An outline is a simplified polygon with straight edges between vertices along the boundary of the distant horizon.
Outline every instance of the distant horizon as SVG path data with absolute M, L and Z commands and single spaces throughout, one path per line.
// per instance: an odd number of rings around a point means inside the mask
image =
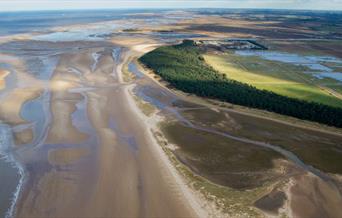
M 25 11 L 54 11 L 77 10 L 106 10 L 151 9 L 256 9 L 289 10 L 329 11 L 342 11 L 342 0 L 163 0 L 165 1 L 157 0 L 129 0 L 125 1 L 121 0 L 96 0 L 98 1 L 90 0 L 0 0 L 0 12 Z
M 164 7 L 158 8 L 146 8 L 140 7 L 138 8 L 128 7 L 126 8 L 78 8 L 56 9 L 32 9 L 24 10 L 26 9 L 20 10 L 1 10 L 0 8 L 0 13 L 9 12 L 46 12 L 73 11 L 121 11 L 128 10 L 126 11 L 132 10 L 130 11 L 139 10 L 148 10 L 152 11 L 159 10 L 176 10 L 180 11 L 201 10 L 255 10 L 260 11 L 264 10 L 285 11 L 301 11 L 306 12 L 304 11 L 311 12 L 309 11 L 318 12 L 338 12 L 342 13 L 342 9 L 302 9 L 280 8 L 237 8 L 239 7 L 233 8 L 234 7 L 229 8 L 229 7 L 225 8 L 205 7 L 173 8 L 162 8 Z

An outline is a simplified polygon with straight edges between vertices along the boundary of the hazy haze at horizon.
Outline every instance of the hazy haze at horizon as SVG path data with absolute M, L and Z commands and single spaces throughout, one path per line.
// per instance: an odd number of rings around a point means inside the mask
M 0 0 L 0 11 L 36 10 L 55 10 L 78 9 L 112 9 L 135 8 L 261 8 L 284 9 L 302 9 L 325 10 L 342 10 L 342 0 L 223 0 L 188 0 L 184 1 L 178 0 L 167 1 L 153 0 L 136 0 L 132 1 L 114 0 L 101 0 L 97 1 L 91 0 Z

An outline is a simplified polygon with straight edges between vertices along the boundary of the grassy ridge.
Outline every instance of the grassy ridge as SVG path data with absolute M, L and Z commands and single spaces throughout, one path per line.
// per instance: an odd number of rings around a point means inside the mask
M 161 47 L 142 56 L 140 60 L 144 65 L 150 68 L 175 87 L 185 92 L 192 93 L 200 96 L 219 99 L 225 101 L 235 104 L 262 109 L 307 120 L 314 121 L 333 126 L 342 127 L 342 109 L 320 104 L 287 97 L 268 91 L 258 89 L 252 86 L 226 78 L 226 75 L 221 74 L 205 63 L 200 51 L 189 39 L 178 45 Z

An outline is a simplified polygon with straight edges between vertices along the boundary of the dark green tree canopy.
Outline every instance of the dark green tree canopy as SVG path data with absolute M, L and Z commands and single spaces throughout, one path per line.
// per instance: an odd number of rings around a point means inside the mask
M 194 41 L 190 40 L 185 40 L 180 45 L 168 46 L 158 48 L 146 54 L 140 58 L 141 62 L 175 87 L 185 92 L 195 94 L 199 96 L 213 98 L 239 105 L 266 110 L 277 113 L 287 115 L 306 120 L 314 121 L 333 126 L 342 127 L 342 109 L 313 102 L 309 102 L 276 94 L 272 92 L 264 90 L 260 90 L 252 86 L 237 81 L 231 80 L 224 75 L 218 72 L 204 62 L 201 52 L 195 45 Z

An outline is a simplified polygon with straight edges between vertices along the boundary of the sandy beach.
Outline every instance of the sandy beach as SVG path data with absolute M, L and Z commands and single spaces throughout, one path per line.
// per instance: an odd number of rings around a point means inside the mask
M 143 45 L 121 53 L 119 60 L 113 60 L 112 55 L 112 48 L 102 47 L 83 49 L 76 53 L 64 53 L 60 55 L 58 64 L 55 68 L 49 82 L 38 82 L 33 84 L 43 84 L 34 89 L 30 83 L 22 83 L 22 88 L 13 89 L 7 100 L 0 106 L 2 119 L 13 126 L 25 125 L 29 119 L 21 115 L 26 114 L 24 104 L 38 98 L 43 98 L 41 107 L 49 110 L 51 116 L 46 116 L 44 122 L 49 124 L 46 130 L 42 133 L 37 131 L 40 127 L 36 125 L 31 127 L 18 130 L 16 143 L 25 144 L 16 151 L 19 162 L 26 168 L 25 181 L 16 205 L 15 216 L 20 217 L 140 217 L 196 217 L 205 214 L 195 201 L 190 191 L 174 170 L 152 136 L 149 128 L 140 117 L 141 115 L 128 91 L 130 85 L 122 81 L 122 67 L 131 56 L 135 57 L 156 45 Z M 39 137 L 41 141 L 38 146 L 29 142 L 35 142 Z M 49 90 L 50 95 L 44 95 L 44 90 Z M 95 61 L 95 53 L 99 54 Z
M 25 167 L 24 182 L 12 213 L 18 217 L 181 217 L 199 217 L 218 216 L 219 212 L 202 196 L 187 185 L 188 181 L 176 170 L 151 131 L 158 131 L 156 120 L 151 124 L 135 102 L 133 90 L 137 87 L 149 85 L 165 90 L 163 86 L 152 79 L 130 82 L 123 81 L 123 68 L 128 62 L 160 45 L 150 40 L 121 41 L 117 39 L 116 44 L 110 44 L 106 46 L 93 44 L 90 49 L 88 44 L 74 44 L 82 49 L 77 52 L 64 52 L 59 55 L 59 60 L 48 80 L 40 81 L 29 75 L 24 76 L 29 83 L 22 82 L 18 88 L 14 87 L 0 108 L 2 119 L 14 127 L 14 141 L 17 147 L 15 154 L 20 165 Z M 293 184 L 286 192 L 290 198 L 286 209 L 296 216 L 307 216 L 301 208 L 296 208 L 297 202 L 314 190 L 315 194 L 325 196 L 336 191 L 334 187 L 327 184 L 315 176 L 301 172 L 299 176 L 293 179 Z M 336 206 L 341 200 L 338 195 L 307 204 L 307 208 L 315 209 L 323 215 L 330 215 L 329 211 L 336 215 Z M 45 114 L 42 120 L 31 126 L 27 124 L 36 116 L 30 115 L 31 106 L 25 106 L 29 102 L 36 102 L 34 107 L 40 107 Z M 114 59 L 113 52 L 119 45 L 124 47 Z M 311 187 L 302 187 L 310 181 Z M 322 207 L 313 206 L 318 202 Z M 168 94 L 170 98 L 174 98 L 174 94 Z
M 187 38 L 205 38 L 204 34 L 214 38 L 255 36 L 251 33 L 225 33 L 206 30 L 206 25 L 231 23 L 232 28 L 237 28 L 241 25 L 252 29 L 258 21 L 242 21 L 216 16 L 199 15 L 194 18 L 180 19 L 181 15 L 189 17 L 192 13 L 176 13 L 172 22 L 161 17 L 153 17 L 153 13 L 136 14 L 137 18 L 131 19 L 57 26 L 40 32 L 0 37 L 0 167 L 6 179 L 0 182 L 3 193 L 0 197 L 0 216 L 13 217 L 184 217 L 271 217 L 286 215 L 293 217 L 333 217 L 340 214 L 341 196 L 341 179 L 339 175 L 318 170 L 306 160 L 313 160 L 303 154 L 305 160 L 298 157 L 304 146 L 335 146 L 339 153 L 340 131 L 332 132 L 330 127 L 320 129 L 319 124 L 308 124 L 286 118 L 279 119 L 267 112 L 253 110 L 197 97 L 176 90 L 157 75 L 140 64 L 137 58 L 158 47 L 178 43 Z M 175 129 L 166 129 L 167 124 L 174 124 Z M 200 26 L 196 29 L 192 24 L 195 19 Z M 178 136 L 177 142 L 167 130 Z M 259 159 L 254 160 L 254 153 Z M 240 184 L 247 184 L 243 189 Z

